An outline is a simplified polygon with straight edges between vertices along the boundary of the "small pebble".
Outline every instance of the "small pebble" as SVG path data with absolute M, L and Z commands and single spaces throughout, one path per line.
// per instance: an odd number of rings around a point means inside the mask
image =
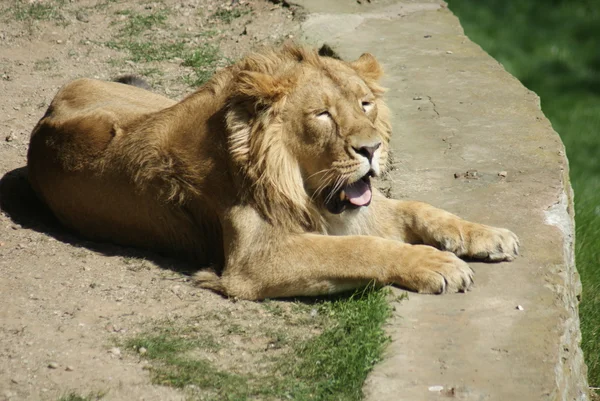
M 518 310 L 523 311 L 524 309 L 521 305 L 517 305 L 516 308 Z
M 113 354 L 111 355 L 120 356 L 121 354 L 121 352 L 119 348 L 115 347 L 109 350 L 109 353 Z
M 48 364 L 48 368 L 52 369 L 56 369 L 60 366 L 59 365 L 57 362 L 51 362 Z
M 147 349 L 144 347 L 140 347 L 138 350 L 139 354 L 143 355 L 147 353 Z
M 447 53 L 445 54 L 453 54 L 453 52 L 449 50 L 445 52 Z
M 73 367 L 69 365 L 70 366 L 68 366 L 64 369 L 67 371 L 73 371 L 74 369 Z
M 57 44 L 62 44 L 63 42 L 64 41 L 59 39 L 57 40 L 56 41 Z
M 12 133 L 10 134 L 9 135 L 5 137 L 5 141 L 8 142 L 12 142 L 15 138 L 15 137 Z
M 413 97 L 413 100 L 422 100 L 422 97 L 420 96 L 417 96 Z
M 442 386 L 437 385 L 439 386 L 432 386 L 428 387 L 428 390 L 431 392 L 440 392 L 445 388 Z
M 498 176 L 502 177 L 506 177 L 507 175 L 507 171 L 500 171 L 498 174 Z
M 76 14 L 76 19 L 81 22 L 85 22 L 85 23 L 89 22 L 89 17 L 86 13 L 82 11 L 78 11 Z
M 465 174 L 465 178 L 470 179 L 477 179 L 479 178 L 479 174 L 477 170 L 468 170 Z

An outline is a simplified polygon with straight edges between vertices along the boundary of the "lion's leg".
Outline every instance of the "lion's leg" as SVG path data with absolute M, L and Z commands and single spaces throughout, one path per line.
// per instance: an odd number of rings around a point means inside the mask
M 392 200 L 378 197 L 374 212 L 378 223 L 386 228 L 377 234 L 387 237 L 401 236 L 406 242 L 427 244 L 443 250 L 450 251 L 461 257 L 468 257 L 492 261 L 513 260 L 518 253 L 519 241 L 516 235 L 507 229 L 493 227 L 475 223 L 464 220 L 455 215 L 422 202 Z
M 277 240 L 278 245 L 265 247 L 249 256 L 240 258 L 236 263 L 228 264 L 218 283 L 215 276 L 205 278 L 204 286 L 222 291 L 227 295 L 248 299 L 328 294 L 362 286 L 374 281 L 379 284 L 395 284 L 414 291 L 426 293 L 436 293 L 466 291 L 472 283 L 472 271 L 467 264 L 450 252 L 443 252 L 428 246 L 403 244 L 397 241 L 367 236 L 329 236 L 313 234 L 300 234 Z

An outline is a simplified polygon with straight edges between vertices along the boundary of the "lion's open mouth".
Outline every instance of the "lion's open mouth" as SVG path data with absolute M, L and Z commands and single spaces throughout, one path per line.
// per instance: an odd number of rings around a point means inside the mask
M 342 212 L 347 208 L 354 209 L 370 205 L 372 198 L 372 194 L 370 178 L 371 174 L 369 173 L 357 181 L 343 186 L 335 193 L 330 195 L 326 201 L 325 205 L 330 213 L 334 214 L 338 214 Z

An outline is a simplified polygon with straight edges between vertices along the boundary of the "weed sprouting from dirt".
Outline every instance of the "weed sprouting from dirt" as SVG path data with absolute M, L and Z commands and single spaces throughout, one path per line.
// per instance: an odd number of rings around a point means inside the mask
M 134 62 L 142 62 L 161 61 L 173 59 L 180 56 L 185 51 L 185 43 L 183 42 L 163 43 L 151 41 L 141 41 L 126 39 L 122 40 L 110 41 L 106 43 L 107 47 L 119 50 L 127 50 L 130 55 L 129 59 Z
M 148 67 L 150 68 L 144 68 L 139 71 L 139 75 L 140 74 L 144 76 L 149 77 L 163 76 L 164 72 L 158 68 L 152 67 Z
M 35 71 L 48 71 L 53 69 L 57 67 L 58 62 L 56 59 L 52 58 L 46 58 L 44 59 L 35 61 L 34 66 L 35 67 L 33 67 Z
M 267 399 L 358 400 L 362 397 L 361 389 L 366 376 L 380 358 L 388 338 L 381 327 L 391 312 L 386 297 L 387 291 L 368 288 L 348 297 L 319 301 L 315 303 L 267 301 L 263 304 L 266 317 L 257 316 L 256 324 L 244 326 L 229 319 L 213 319 L 209 316 L 197 317 L 202 321 L 168 322 L 154 323 L 148 331 L 126 341 L 125 347 L 151 362 L 150 372 L 153 383 L 185 389 L 193 400 L 202 391 L 202 400 L 244 400 L 258 397 Z M 242 340 L 259 345 L 243 349 L 252 356 L 225 362 L 220 357 L 225 349 L 231 356 L 230 344 Z M 207 326 L 218 334 L 207 334 Z
M 225 23 L 231 23 L 236 19 L 241 17 L 249 13 L 249 10 L 245 10 L 238 8 L 228 9 L 222 8 L 215 12 L 212 16 L 213 18 L 218 19 Z
M 53 1 L 36 2 L 26 1 L 15 1 L 12 7 L 8 9 L 16 21 L 41 20 L 62 20 L 63 18 L 60 12 L 61 7 L 65 4 L 66 0 L 55 0 Z
M 102 399 L 107 393 L 102 391 L 90 393 L 84 396 L 73 391 L 60 397 L 57 401 L 98 401 Z
M 182 65 L 192 68 L 193 72 L 184 79 L 186 83 L 191 86 L 199 86 L 205 82 L 214 74 L 215 68 L 215 64 L 218 59 L 218 48 L 212 45 L 206 44 L 186 55 Z
M 119 15 L 124 15 L 128 17 L 125 25 L 120 30 L 121 33 L 128 36 L 133 36 L 141 34 L 143 32 L 159 26 L 164 27 L 168 16 L 167 10 L 159 10 L 153 13 L 147 14 L 148 15 L 136 14 L 128 9 L 117 13 Z

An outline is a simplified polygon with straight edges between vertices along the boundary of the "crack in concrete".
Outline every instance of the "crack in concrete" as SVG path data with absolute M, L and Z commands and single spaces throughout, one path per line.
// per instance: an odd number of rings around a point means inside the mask
M 432 105 L 433 106 L 433 110 L 436 114 L 438 118 L 440 117 L 440 113 L 437 110 L 435 102 L 434 103 L 431 96 L 427 96 L 427 97 L 429 101 Z

